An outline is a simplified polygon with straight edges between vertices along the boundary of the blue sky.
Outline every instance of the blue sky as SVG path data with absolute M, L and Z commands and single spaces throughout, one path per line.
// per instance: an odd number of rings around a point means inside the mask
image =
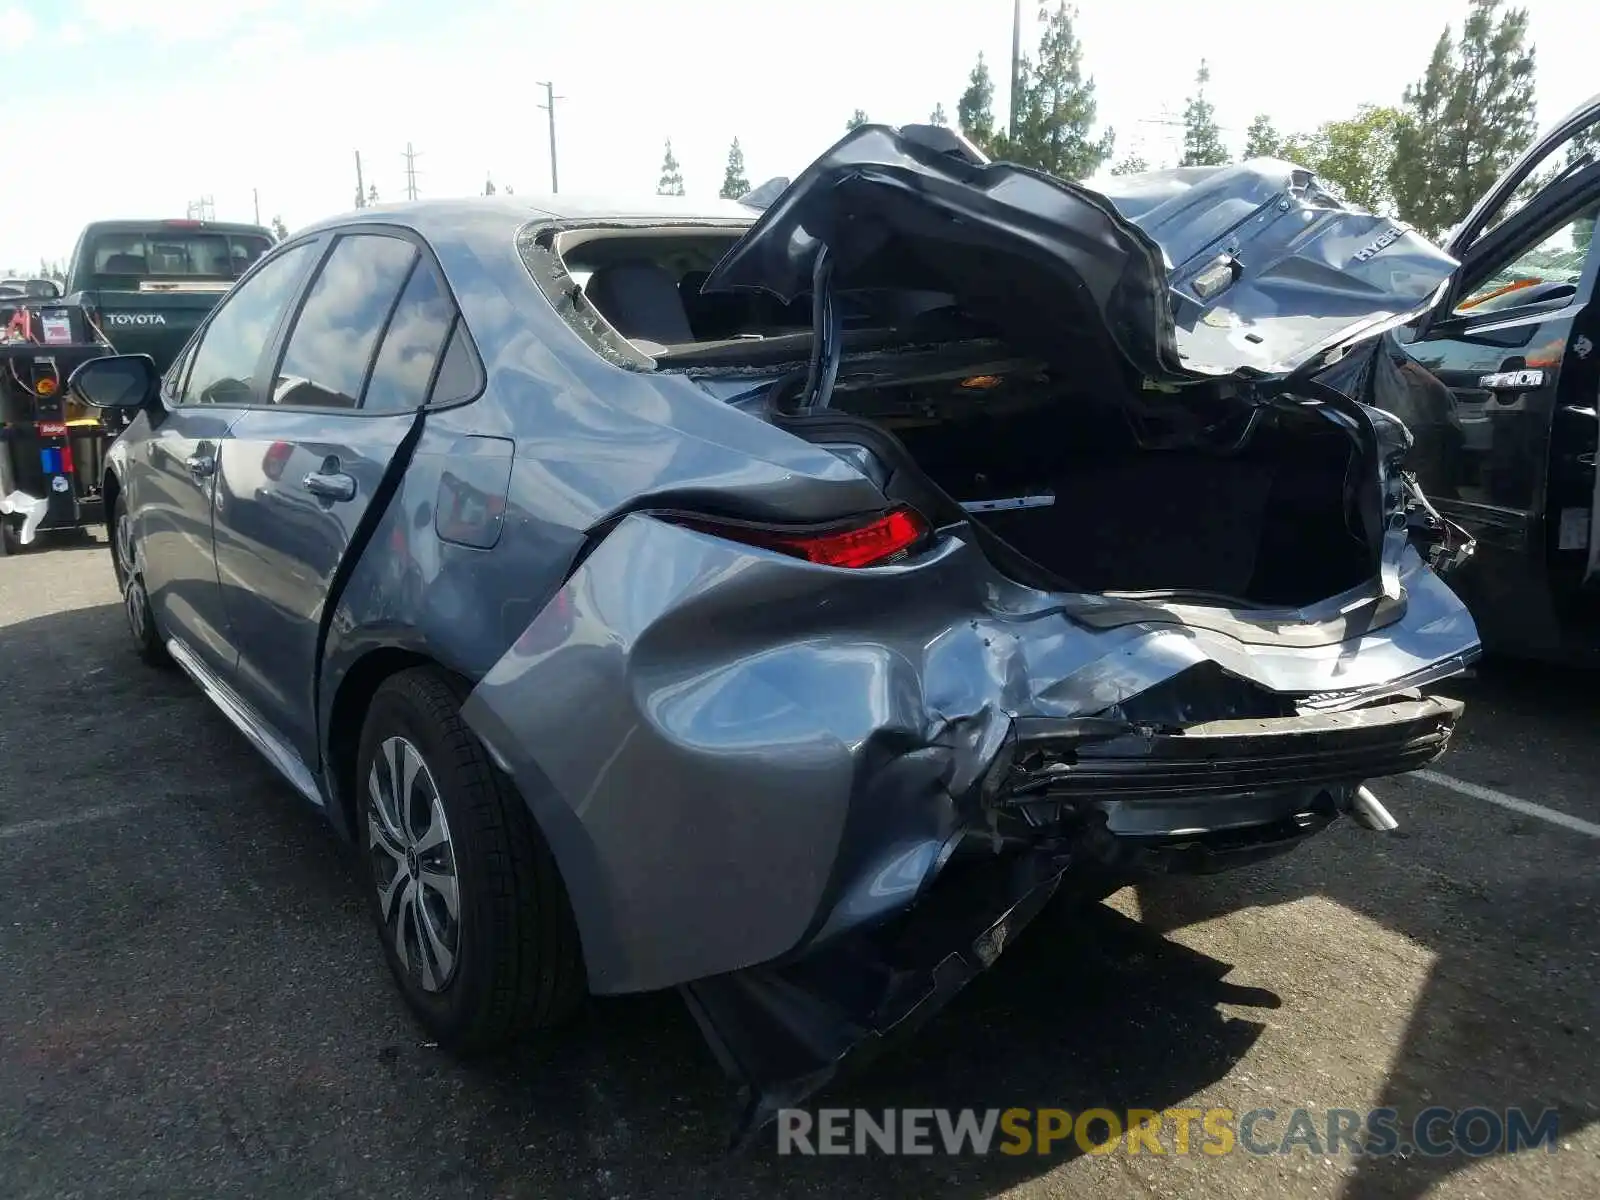
M 188 201 L 209 194 L 219 219 L 252 219 L 257 188 L 263 221 L 279 214 L 293 228 L 351 206 L 356 148 L 384 200 L 403 196 L 405 142 L 414 143 L 424 197 L 480 192 L 486 174 L 527 194 L 548 189 L 547 138 L 539 80 L 557 84 L 560 185 L 565 193 L 622 194 L 653 191 L 666 137 L 671 137 L 691 194 L 715 194 L 731 138 L 740 137 L 752 181 L 797 171 L 838 137 L 853 108 L 893 123 L 924 119 L 937 101 L 950 113 L 980 49 L 998 71 L 996 110 L 1005 111 L 1012 5 L 1004 0 L 687 0 L 515 0 L 54 0 L 0 0 L 0 67 L 9 81 L 41 79 L 36 88 L 9 89 L 0 161 L 14 172 L 19 151 L 58 146 L 38 159 L 36 192 L 9 178 L 0 190 L 0 264 L 22 266 L 66 257 L 83 222 L 114 216 L 182 216 Z M 1118 128 L 1119 155 L 1135 148 L 1154 161 L 1175 156 L 1163 116 L 1180 112 L 1202 55 L 1212 62 L 1212 96 L 1227 137 L 1238 145 L 1253 113 L 1270 110 L 1286 130 L 1349 114 L 1361 101 L 1392 102 L 1421 71 L 1444 24 L 1460 25 L 1465 0 L 1355 0 L 1297 7 L 1269 0 L 1085 0 L 1079 24 L 1105 123 Z M 1567 0 L 1528 0 L 1539 64 L 1541 121 L 1549 122 L 1595 90 L 1592 6 Z

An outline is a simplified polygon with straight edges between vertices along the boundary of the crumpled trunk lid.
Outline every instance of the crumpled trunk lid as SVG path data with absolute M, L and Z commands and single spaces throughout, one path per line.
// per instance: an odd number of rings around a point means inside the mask
M 948 294 L 967 315 L 988 324 L 1015 349 L 1077 370 L 1133 372 L 1155 384 L 1177 385 L 1231 376 L 1246 380 L 1289 373 L 1357 328 L 1405 314 L 1426 303 L 1455 269 L 1457 261 L 1396 222 L 1343 205 L 1303 170 L 1277 160 L 1115 178 L 1098 190 L 1013 164 L 987 162 L 946 131 L 864 125 L 846 136 L 790 184 L 711 273 L 703 290 L 763 290 L 790 301 L 809 290 L 820 255 L 832 257 L 834 289 L 887 289 Z

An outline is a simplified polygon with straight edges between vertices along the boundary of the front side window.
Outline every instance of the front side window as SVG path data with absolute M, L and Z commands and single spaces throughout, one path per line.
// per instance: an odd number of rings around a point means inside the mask
M 379 337 L 419 254 L 411 242 L 387 235 L 361 234 L 342 236 L 316 279 L 294 324 L 274 381 L 273 404 L 325 407 L 353 407 L 358 401 Z
M 182 395 L 182 403 L 249 404 L 254 373 L 317 245 L 307 241 L 282 252 L 224 298 L 208 323 L 194 354 Z

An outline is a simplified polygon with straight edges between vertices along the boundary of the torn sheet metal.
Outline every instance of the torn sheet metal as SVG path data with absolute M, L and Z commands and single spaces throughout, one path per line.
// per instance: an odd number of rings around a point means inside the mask
M 468 698 L 462 714 L 513 776 L 551 846 L 572 900 L 593 992 L 605 994 L 688 985 L 699 1014 L 737 1011 L 759 1024 L 773 988 L 787 996 L 814 968 L 793 963 L 853 947 L 857 986 L 895 971 L 889 951 L 871 965 L 859 939 L 929 902 L 957 845 L 994 827 L 993 786 L 1020 723 L 1107 715 L 1124 724 L 1140 719 L 1139 697 L 1203 665 L 1273 704 L 1253 711 L 1195 683 L 1166 720 L 1192 721 L 1314 708 L 1331 712 L 1459 669 L 1477 653 L 1477 633 L 1463 606 L 1409 549 L 1402 566 L 1403 601 L 1347 596 L 1294 612 L 1237 611 L 1031 590 L 1001 575 L 959 529 L 915 561 L 861 572 L 823 568 L 636 514 L 613 529 Z M 895 1028 L 907 995 L 945 995 L 943 977 L 925 972 L 888 988 L 827 1034 L 852 1046 Z M 812 1059 L 811 1066 L 743 1080 L 758 1106 L 829 1076 L 839 1056 L 800 1037 L 771 1053 Z M 1258 811 L 1228 821 L 1280 823 L 1347 798 L 1278 780 Z M 962 932 L 975 909 L 942 929 L 939 953 L 968 963 L 981 930 Z M 724 1054 L 741 1063 L 757 1052 L 734 1047 L 745 1035 L 730 1027 Z
M 1128 364 L 1146 380 L 1174 384 L 1231 375 L 1245 380 L 1285 374 L 1372 323 L 1416 310 L 1454 273 L 1458 261 L 1403 225 L 1343 203 L 1302 168 L 1267 158 L 1224 168 L 1188 169 L 1097 179 L 1088 187 L 1006 162 L 983 162 L 938 146 L 916 130 L 867 125 L 848 133 L 765 206 L 760 217 L 705 281 L 704 291 L 761 289 L 789 301 L 808 290 L 819 255 L 833 256 L 836 288 L 893 288 L 950 294 L 966 313 L 1005 331 L 1006 341 L 1068 369 L 1118 371 Z

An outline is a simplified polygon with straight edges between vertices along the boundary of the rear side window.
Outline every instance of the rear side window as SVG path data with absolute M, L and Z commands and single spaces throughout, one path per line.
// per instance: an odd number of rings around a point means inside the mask
M 407 411 L 421 407 L 427 400 L 428 387 L 445 346 L 455 315 L 455 306 L 431 264 L 425 260 L 418 262 L 393 313 L 374 364 L 361 405 L 365 411 Z
M 414 245 L 403 239 L 374 233 L 343 236 L 321 269 L 295 321 L 274 380 L 272 402 L 278 405 L 326 407 L 353 407 L 357 402 L 380 336 L 419 255 Z
M 207 324 L 194 353 L 182 395 L 182 403 L 249 404 L 256 370 L 317 244 L 310 242 L 291 247 L 266 264 L 250 279 L 242 283 L 223 299 Z
M 484 385 L 481 365 L 464 321 L 458 319 L 452 334 L 430 396 L 430 403 L 443 404 L 469 399 L 477 395 Z

